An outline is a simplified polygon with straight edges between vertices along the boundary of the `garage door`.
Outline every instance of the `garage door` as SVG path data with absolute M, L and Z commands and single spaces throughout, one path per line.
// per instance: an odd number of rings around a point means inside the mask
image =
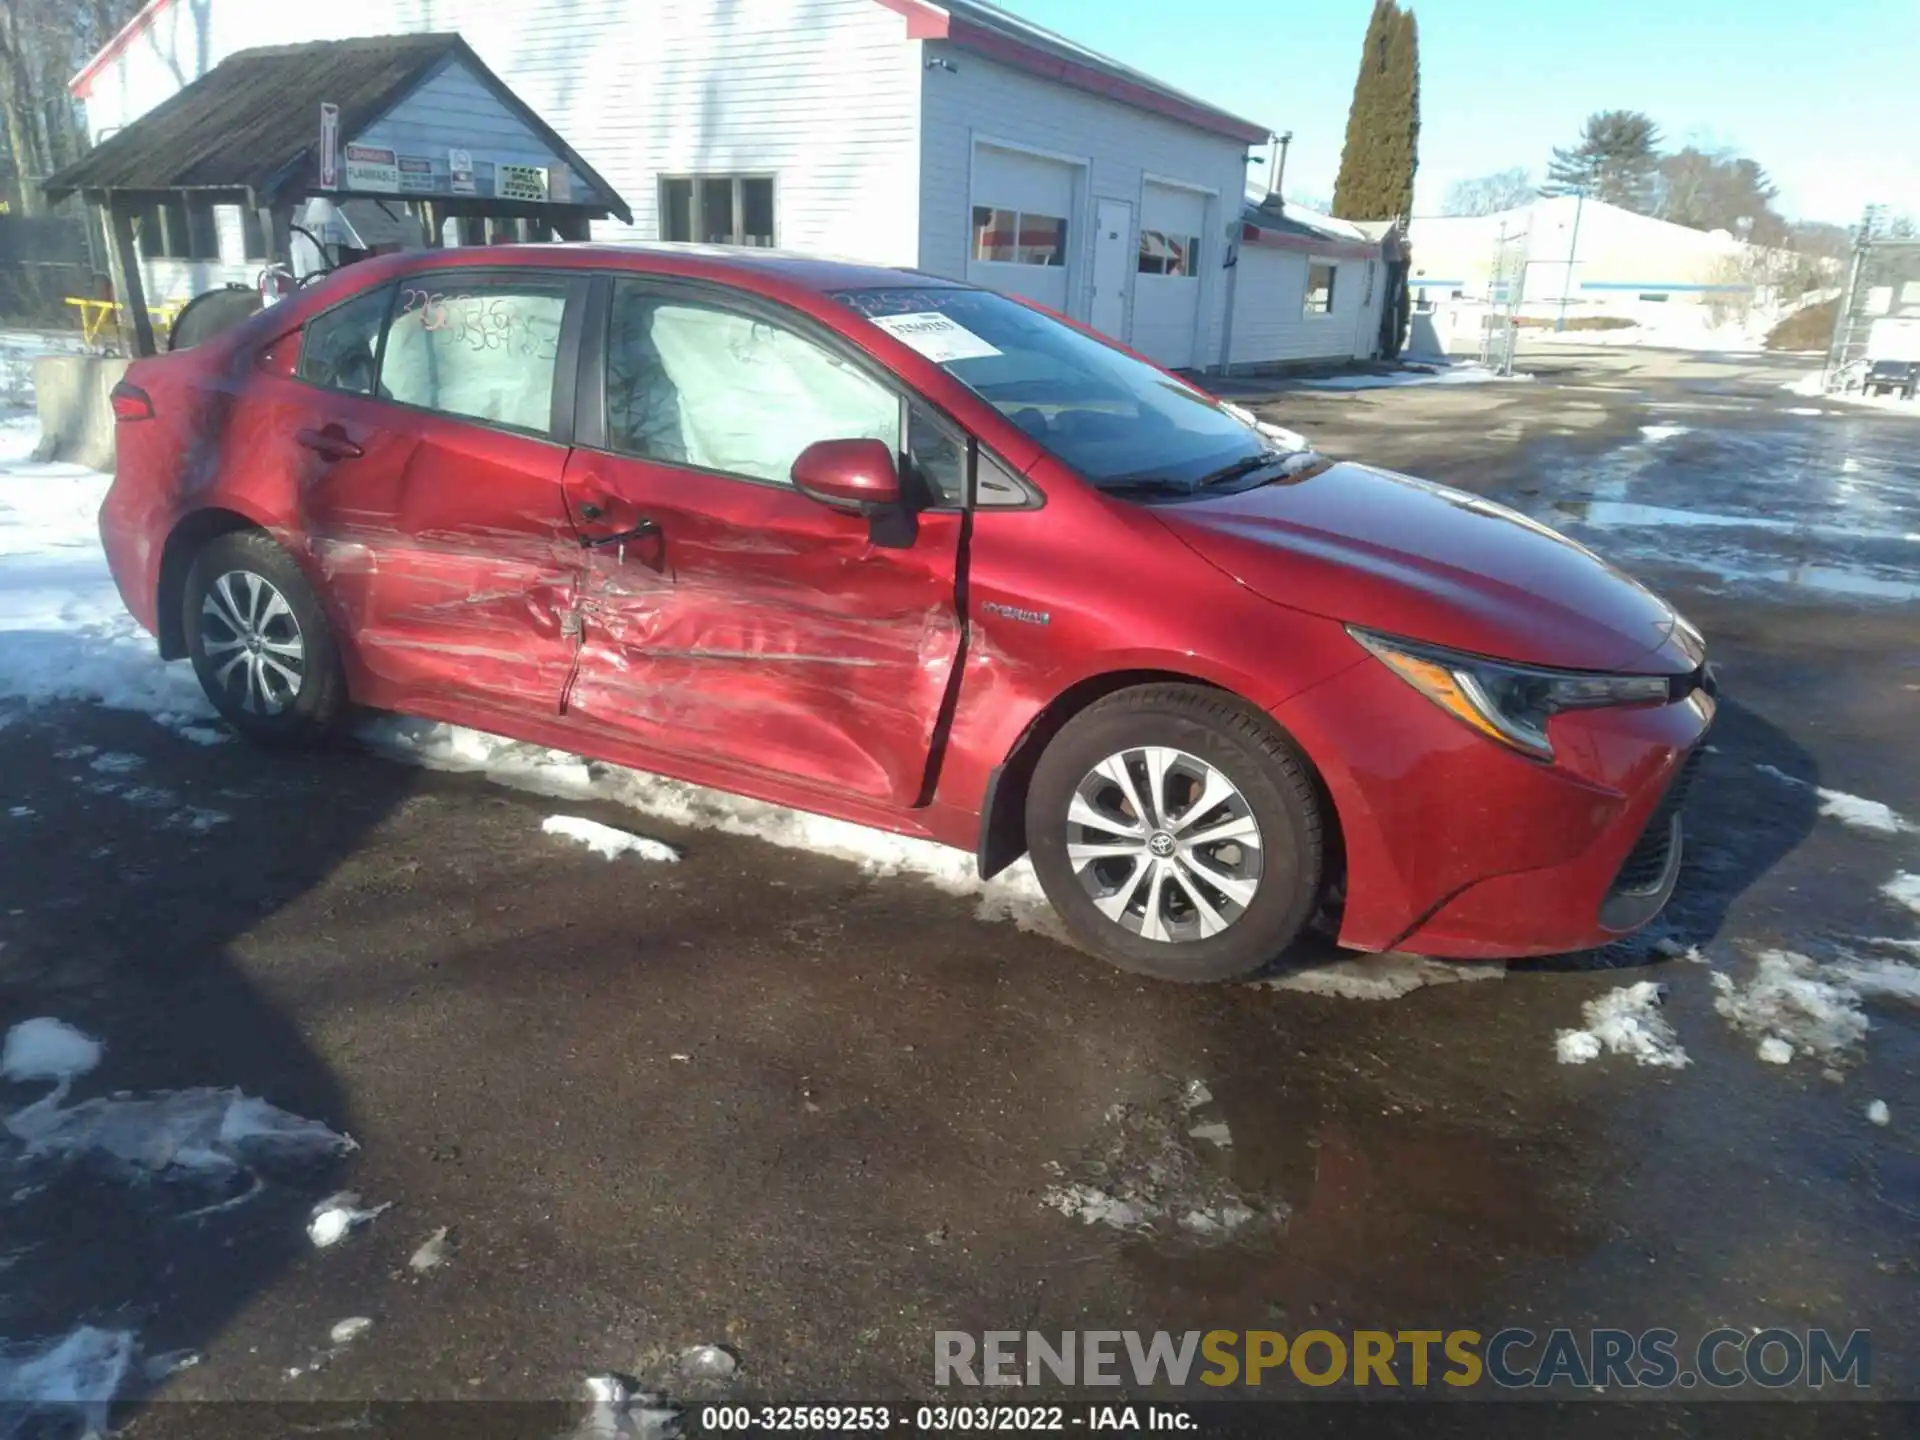
M 971 245 L 968 278 L 975 284 L 1024 296 L 1064 312 L 1067 308 L 1069 244 L 1079 167 L 983 144 L 976 146 L 973 169 Z
M 1203 265 L 1212 262 L 1212 246 L 1205 232 L 1206 197 L 1203 193 L 1149 182 L 1143 191 L 1131 346 L 1162 364 L 1176 368 L 1195 365 Z

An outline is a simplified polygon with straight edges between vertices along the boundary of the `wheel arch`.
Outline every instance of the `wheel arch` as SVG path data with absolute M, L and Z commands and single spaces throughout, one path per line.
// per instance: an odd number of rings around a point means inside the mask
M 1013 743 L 1005 759 L 990 774 L 981 809 L 976 861 L 981 879 L 990 878 L 1023 857 L 1028 848 L 1025 830 L 1026 795 L 1040 754 L 1065 725 L 1076 716 L 1113 693 L 1146 685 L 1179 683 L 1232 698 L 1286 739 L 1301 759 L 1321 807 L 1324 830 L 1328 894 L 1344 882 L 1344 848 L 1338 811 L 1317 762 L 1295 736 L 1276 723 L 1268 712 L 1228 686 L 1193 674 L 1164 669 L 1141 668 L 1105 672 L 1083 678 L 1056 696 L 1034 716 Z
M 177 522 L 165 541 L 157 582 L 156 631 L 161 658 L 172 661 L 187 657 L 188 650 L 182 611 L 186 582 L 196 555 L 209 542 L 224 535 L 248 530 L 271 536 L 267 527 L 248 515 L 219 505 L 192 511 Z

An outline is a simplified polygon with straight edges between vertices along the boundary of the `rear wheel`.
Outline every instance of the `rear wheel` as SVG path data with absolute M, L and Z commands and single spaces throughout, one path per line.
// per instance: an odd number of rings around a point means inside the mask
M 1117 692 L 1068 721 L 1041 756 L 1026 798 L 1026 835 L 1035 870 L 1052 904 L 1083 947 L 1125 969 L 1174 981 L 1199 982 L 1239 978 L 1262 971 L 1291 945 L 1314 914 L 1321 885 L 1323 820 L 1316 790 L 1304 763 L 1283 735 L 1230 697 L 1198 687 L 1161 684 Z
M 345 708 L 346 691 L 336 645 L 318 599 L 294 561 L 264 533 L 239 531 L 214 538 L 196 556 L 184 588 L 182 620 L 191 661 L 208 698 L 230 724 L 253 739 L 276 744 L 316 744 L 336 728 Z

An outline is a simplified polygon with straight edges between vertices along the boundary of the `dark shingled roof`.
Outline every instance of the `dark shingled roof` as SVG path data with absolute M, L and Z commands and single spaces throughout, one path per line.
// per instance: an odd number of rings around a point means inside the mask
M 82 190 L 251 189 L 264 204 L 294 198 L 317 185 L 320 105 L 324 101 L 339 106 L 341 145 L 365 131 L 446 63 L 463 63 L 589 183 L 610 212 L 630 223 L 631 213 L 615 191 L 543 120 L 494 76 L 456 33 L 379 36 L 258 48 L 235 54 L 47 180 L 43 188 L 52 200 Z

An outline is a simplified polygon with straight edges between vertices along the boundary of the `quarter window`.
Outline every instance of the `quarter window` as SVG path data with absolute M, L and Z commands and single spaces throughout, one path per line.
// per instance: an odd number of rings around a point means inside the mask
M 1066 262 L 1067 220 L 1061 217 L 988 206 L 974 206 L 973 211 L 973 258 L 978 261 L 1063 268 Z
M 439 272 L 402 281 L 381 367 L 381 394 L 396 402 L 542 435 L 550 433 L 553 387 L 568 284 L 562 277 L 466 278 Z
M 376 366 L 379 336 L 393 292 L 391 285 L 364 294 L 310 320 L 303 331 L 298 377 L 307 383 L 351 394 L 370 395 L 375 392 Z
M 1337 267 L 1331 264 L 1309 263 L 1303 311 L 1308 314 L 1324 314 L 1332 311 Z
M 811 443 L 829 439 L 876 438 L 897 450 L 900 442 L 900 401 L 893 391 L 813 340 L 756 316 L 648 291 L 624 280 L 615 284 L 608 342 L 607 427 L 609 446 L 623 454 L 761 481 L 788 484 L 794 459 Z
M 1187 277 L 1197 276 L 1200 248 L 1198 237 L 1143 230 L 1140 234 L 1137 273 Z

